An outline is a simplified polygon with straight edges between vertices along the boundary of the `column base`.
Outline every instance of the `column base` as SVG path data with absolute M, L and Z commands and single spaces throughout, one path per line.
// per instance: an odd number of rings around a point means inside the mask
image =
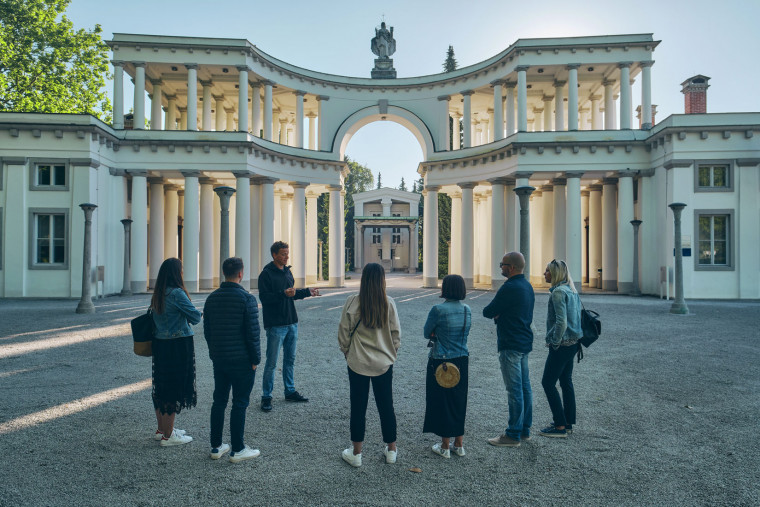
M 500 279 L 492 278 L 491 281 L 491 289 L 494 290 L 498 290 L 504 283 L 504 279 Z
M 199 282 L 199 286 L 201 290 L 205 290 L 212 289 L 213 287 L 213 280 L 211 279 L 201 279 Z
M 532 285 L 537 287 L 544 283 L 544 278 L 543 276 L 539 276 L 533 275 L 532 277 L 531 275 L 529 280 L 531 284 Z
M 306 286 L 310 286 L 316 284 L 317 282 L 317 276 L 315 275 L 307 275 L 305 279 L 305 282 Z
M 618 285 L 618 284 L 617 280 L 602 280 L 602 290 L 609 291 L 617 291 Z
M 192 280 L 185 280 L 184 283 L 185 283 L 185 287 L 189 293 L 193 293 L 198 292 L 198 281 Z
M 217 276 L 216 275 L 213 279 L 213 284 L 212 288 L 214 287 L 218 287 L 220 284 L 220 278 Z
M 149 279 L 148 288 L 149 289 L 153 289 L 155 286 L 156 279 Z
M 122 296 L 130 296 L 132 295 L 132 291 L 129 289 L 122 289 L 122 290 L 119 295 Z
M 480 279 L 480 283 L 486 285 L 491 285 L 492 281 L 491 277 L 489 276 L 481 276 Z
M 465 282 L 465 286 L 468 290 L 473 288 L 474 284 L 473 278 L 463 278 L 464 282 Z
M 95 308 L 90 298 L 86 298 L 82 300 L 81 299 L 76 309 L 76 314 L 88 314 L 95 313 Z
M 687 315 L 689 312 L 688 308 L 685 302 L 682 303 L 674 302 L 671 307 L 670 309 L 670 313 L 673 314 Z
M 302 288 L 306 287 L 305 278 L 294 278 L 294 287 L 299 289 Z
M 436 277 L 431 277 L 423 276 L 423 287 L 426 288 L 438 288 L 438 278 Z M 472 280 L 470 280 L 470 284 L 472 284 Z M 466 285 L 467 284 L 467 280 L 465 280 Z
M 417 273 L 417 269 L 413 267 L 411 267 L 406 271 L 410 274 L 415 274 Z
M 341 287 L 343 286 L 341 282 L 342 281 L 342 277 L 330 277 L 329 279 L 328 286 L 331 287 Z
M 597 286 L 598 279 L 596 278 L 591 278 L 588 283 L 589 287 L 592 288 L 596 288 Z
M 131 284 L 131 290 L 132 294 L 138 294 L 145 293 L 147 290 L 147 281 L 132 281 Z
M 633 283 L 631 282 L 622 282 L 618 281 L 617 285 L 617 289 L 618 293 L 623 294 L 630 294 L 633 288 Z

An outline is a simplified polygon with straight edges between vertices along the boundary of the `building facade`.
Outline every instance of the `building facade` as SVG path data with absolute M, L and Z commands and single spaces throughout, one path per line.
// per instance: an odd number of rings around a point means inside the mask
M 79 203 L 94 202 L 92 266 L 103 266 L 102 292 L 117 293 L 126 285 L 136 293 L 150 289 L 163 258 L 182 254 L 187 285 L 192 290 L 213 288 L 219 281 L 220 245 L 229 236 L 230 251 L 249 265 L 243 285 L 253 287 L 256 273 L 268 260 L 272 241 L 288 240 L 297 286 L 315 281 L 317 274 L 317 197 L 329 191 L 329 284 L 343 285 L 345 265 L 343 181 L 347 173 L 344 151 L 353 133 L 373 121 L 395 121 L 413 132 L 424 153 L 417 172 L 425 178 L 423 284 L 437 284 L 437 193 L 444 192 L 452 197 L 452 239 L 449 271 L 461 274 L 468 282 L 497 286 L 502 280 L 498 263 L 504 251 L 518 249 L 521 235 L 528 238 L 530 280 L 539 285 L 545 264 L 554 257 L 567 259 L 574 279 L 626 294 L 634 287 L 634 248 L 639 254 L 638 284 L 644 293 L 658 294 L 667 283 L 674 252 L 671 202 L 684 202 L 684 286 L 686 298 L 760 298 L 760 119 L 758 112 L 707 114 L 696 94 L 707 92 L 706 76 L 696 76 L 683 84 L 690 113 L 654 122 L 651 89 L 653 52 L 659 43 L 649 34 L 518 40 L 504 51 L 480 63 L 445 74 L 397 79 L 370 79 L 336 76 L 299 68 L 265 54 L 246 40 L 115 34 L 112 40 L 114 78 L 113 125 L 82 115 L 0 113 L 0 297 L 80 297 L 84 225 Z M 529 202 L 529 230 L 520 231 L 519 206 L 514 189 L 533 186 Z M 228 211 L 213 189 L 234 188 Z M 450 118 L 465 125 L 462 140 L 449 134 Z M 134 97 L 124 97 L 124 78 L 134 80 Z M 229 234 L 221 230 L 221 213 L 229 213 Z M 632 219 L 643 220 L 635 245 Z M 131 129 L 125 123 L 125 109 L 133 109 Z M 631 94 L 634 81 L 640 82 L 641 97 Z M 122 219 L 132 219 L 130 234 L 125 234 Z

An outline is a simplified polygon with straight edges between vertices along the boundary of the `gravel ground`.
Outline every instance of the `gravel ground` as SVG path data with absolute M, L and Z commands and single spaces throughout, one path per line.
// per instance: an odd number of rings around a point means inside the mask
M 427 352 L 421 329 L 430 306 L 438 302 L 437 291 L 419 288 L 419 277 L 389 278 L 389 294 L 396 299 L 402 323 L 402 346 L 394 372 L 395 404 L 399 429 L 399 456 L 397 465 L 384 464 L 377 410 L 370 402 L 363 466 L 354 470 L 340 459 L 340 451 L 349 445 L 348 386 L 345 363 L 337 347 L 336 330 L 344 298 L 357 287 L 353 279 L 345 289 L 323 289 L 324 296 L 298 302 L 300 335 L 296 365 L 296 387 L 312 400 L 304 405 L 284 402 L 279 371 L 275 384 L 274 410 L 266 415 L 258 409 L 262 378 L 257 377 L 246 425 L 246 444 L 261 449 L 262 457 L 238 464 L 208 459 L 209 416 L 213 383 L 211 365 L 200 325 L 196 329 L 198 407 L 181 413 L 176 423 L 196 439 L 189 445 L 162 449 L 151 439 L 156 425 L 150 399 L 151 360 L 133 355 L 128 321 L 148 307 L 149 295 L 99 299 L 95 315 L 75 315 L 76 301 L 0 301 L 0 450 L 0 505 L 329 505 L 417 505 L 446 503 L 461 505 L 760 505 L 760 447 L 757 432 L 760 415 L 760 302 L 689 301 L 691 316 L 669 315 L 669 304 L 658 299 L 592 294 L 583 297 L 586 306 L 601 313 L 604 334 L 574 371 L 579 416 L 574 434 L 565 440 L 535 437 L 518 448 L 493 448 L 485 442 L 506 427 L 506 395 L 499 370 L 494 325 L 477 316 L 470 337 L 470 389 L 465 441 L 468 456 L 444 460 L 429 451 L 437 437 L 421 433 L 424 409 L 424 374 Z M 547 293 L 538 293 L 534 320 L 539 332 L 530 361 L 534 400 L 534 431 L 552 419 L 540 382 L 546 350 L 543 346 Z M 466 300 L 476 317 L 494 295 L 490 292 L 472 291 Z M 201 308 L 207 294 L 196 294 L 193 302 Z

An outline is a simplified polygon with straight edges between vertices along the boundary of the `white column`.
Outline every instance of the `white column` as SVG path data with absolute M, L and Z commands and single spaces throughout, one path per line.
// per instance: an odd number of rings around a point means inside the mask
M 167 97 L 168 101 L 166 123 L 166 130 L 177 130 L 177 114 L 178 112 L 176 95 L 172 95 Z
M 330 140 L 326 130 L 327 126 L 326 120 L 327 114 L 327 101 L 329 101 L 329 96 L 321 95 L 317 97 L 318 104 L 317 121 L 317 149 L 321 151 L 330 151 Z
M 307 287 L 317 282 L 318 266 L 318 201 L 319 193 L 312 191 L 306 193 L 307 204 L 306 215 L 306 246 L 305 250 L 306 282 Z
M 213 255 L 212 266 L 213 266 L 212 273 L 213 279 L 212 286 L 217 286 L 220 284 L 221 264 L 222 259 L 220 259 L 221 251 L 221 203 L 217 193 L 214 191 L 213 200 L 213 243 L 212 251 Z
M 120 61 L 113 61 L 114 73 L 113 126 L 114 129 L 124 129 L 124 96 L 123 81 L 124 71 L 123 67 L 124 63 Z
M 619 63 L 620 73 L 620 129 L 631 129 L 632 123 L 632 104 L 631 91 L 630 70 L 631 62 Z
M 196 131 L 197 129 L 197 78 L 197 64 L 185 64 L 188 71 L 187 94 L 187 115 L 186 113 L 187 125 L 186 130 Z
M 178 108 L 179 116 L 179 130 L 187 130 L 187 119 L 186 108 Z
M 341 186 L 330 186 L 329 215 L 328 245 L 329 255 L 329 286 L 334 287 L 338 287 L 341 285 L 340 254 L 341 243 L 339 235 L 343 234 L 342 219 L 340 212 Z
M 541 230 L 542 240 L 542 247 L 541 249 L 543 258 L 542 265 L 544 268 L 554 257 L 554 189 L 552 185 L 545 185 L 541 187 L 542 193 L 542 201 L 543 207 L 542 218 L 543 226 Z
M 554 202 L 553 209 L 554 216 L 553 225 L 553 255 L 555 259 L 567 260 L 567 246 L 566 242 L 567 226 L 567 210 L 566 187 L 566 179 L 562 178 L 556 178 L 552 180 L 553 190 L 553 198 Z
M 340 193 L 339 209 L 340 223 L 340 232 L 339 236 L 340 246 L 340 262 L 339 266 L 340 278 L 340 285 L 341 287 L 345 285 L 345 266 L 346 262 L 345 247 L 345 223 L 344 219 L 345 215 L 345 199 L 346 191 L 342 190 Z
M 564 106 L 564 87 L 566 83 L 565 81 L 554 80 L 555 98 L 555 131 L 565 131 Z
M 428 224 L 427 233 L 424 237 L 424 241 L 423 282 L 423 287 L 438 287 L 438 281 L 438 194 L 439 186 L 427 185 L 426 188 L 427 192 L 426 201 L 424 208 L 424 221 Z
M 460 183 L 462 195 L 461 202 L 461 238 L 459 242 L 460 247 L 461 271 L 461 275 L 464 279 L 467 288 L 472 288 L 474 283 L 474 210 L 474 201 L 473 190 L 476 184 L 471 183 Z
M 579 123 L 578 130 L 589 130 L 589 114 L 590 110 L 586 107 L 587 108 L 579 108 Z
M 627 294 L 631 292 L 633 285 L 633 227 L 630 222 L 634 219 L 633 186 L 633 172 L 625 171 L 619 173 L 617 208 L 617 238 L 618 248 L 617 255 L 618 263 L 617 289 L 619 293 Z
M 505 110 L 506 114 L 506 132 L 507 136 L 514 134 L 516 130 L 515 99 L 515 90 L 516 82 L 506 82 L 505 86 L 506 88 Z
M 291 243 L 291 221 L 290 223 L 292 201 L 289 195 L 283 193 L 280 197 L 280 232 L 282 240 L 288 243 Z
M 315 131 L 316 133 L 315 126 L 315 121 L 316 115 L 311 112 L 305 115 L 308 119 L 309 130 L 308 135 L 308 150 L 316 150 Z
M 250 262 L 247 268 L 250 275 L 250 288 L 254 289 L 258 288 L 257 282 L 259 274 L 261 270 L 261 250 L 260 246 L 261 242 L 261 188 L 258 179 L 250 178 Z
M 224 131 L 226 123 L 226 117 L 224 105 L 224 96 L 214 96 L 215 104 L 215 131 Z
M 162 130 L 162 81 L 159 79 L 155 80 L 151 79 L 152 88 L 151 103 L 151 123 L 150 130 Z
M 603 220 L 602 213 L 602 185 L 592 185 L 589 188 L 590 193 L 589 200 L 589 286 L 593 288 L 599 287 L 597 282 L 598 278 L 598 270 L 602 268 L 602 224 Z
M 543 123 L 544 116 L 543 115 L 543 108 L 533 108 L 534 118 L 534 131 L 538 132 L 541 131 L 547 131 Z
M 493 122 L 494 134 L 493 139 L 495 142 L 504 138 L 504 132 L 503 128 L 504 120 L 503 106 L 502 87 L 503 81 L 497 80 L 492 82 L 493 88 L 494 105 L 493 106 Z
M 581 248 L 582 252 L 581 265 L 581 269 L 582 283 L 588 283 L 589 281 L 588 263 L 589 255 L 587 241 L 587 236 L 588 232 L 587 228 L 589 220 L 589 205 L 590 193 L 588 189 L 581 190 Z
M 231 109 L 225 109 L 225 117 L 226 121 L 225 130 L 231 132 L 235 130 L 234 115 L 235 111 L 232 107 Z
M 164 245 L 163 254 L 164 259 L 178 256 L 178 224 L 179 208 L 178 187 L 174 185 L 166 185 L 164 188 L 164 224 L 163 233 L 164 237 L 163 244 Z
M 274 83 L 270 81 L 264 81 L 265 88 L 264 99 L 264 140 L 273 141 L 273 131 L 272 124 L 273 126 L 272 105 L 272 88 Z
M 530 272 L 529 274 L 531 283 L 537 286 L 543 285 L 544 281 L 543 274 L 545 267 L 543 263 L 541 233 L 541 228 L 543 224 L 543 213 L 542 192 L 536 189 L 530 196 L 529 212 L 530 228 L 529 226 L 530 238 Z M 520 249 L 507 247 L 508 251 Z
M 200 181 L 200 214 L 199 237 L 199 265 L 200 269 L 199 282 L 200 289 L 210 289 L 213 287 L 214 267 L 213 261 L 214 255 L 213 251 L 214 243 L 214 202 L 213 181 L 205 178 Z
M 163 181 L 159 179 L 150 179 L 150 217 L 149 228 L 150 232 L 149 247 L 150 251 L 149 260 L 149 287 L 154 287 L 159 269 L 164 259 L 164 194 Z
M 437 149 L 440 151 L 449 151 L 450 147 L 450 117 L 449 113 L 450 95 L 438 96 L 440 112 L 439 111 L 440 119 L 439 136 Z
M 642 70 L 641 93 L 642 91 L 642 129 L 648 130 L 653 126 L 652 112 L 651 85 L 651 68 L 654 61 L 639 62 Z
M 133 118 L 133 129 L 138 130 L 145 130 L 145 62 L 135 62 L 134 95 Z
M 250 250 L 251 248 L 251 212 L 250 175 L 247 173 L 236 173 L 235 212 L 235 243 L 234 256 L 241 258 L 244 266 L 244 276 L 240 283 L 247 291 L 250 287 L 250 279 L 252 274 L 250 270 L 251 260 Z
M 543 96 L 542 99 L 544 105 L 543 114 L 544 114 L 543 123 L 544 131 L 553 131 L 553 102 L 554 96 Z
M 199 186 L 198 173 L 185 173 L 185 178 L 182 245 L 183 259 L 183 277 L 186 288 L 190 292 L 197 292 L 199 288 L 199 245 L 200 223 Z
M 260 83 L 258 81 L 252 85 L 252 92 L 251 96 L 252 106 L 252 132 L 254 136 L 261 137 L 261 130 L 262 126 L 261 115 L 261 106 Z
M 491 258 L 490 265 L 491 287 L 497 289 L 503 282 L 501 271 L 499 264 L 503 256 L 506 252 L 506 239 L 505 235 L 506 217 L 505 186 L 506 181 L 499 179 L 491 182 L 492 188 L 491 205 Z
M 468 148 L 474 145 L 473 142 L 472 111 L 471 102 L 471 98 L 474 92 L 471 90 L 466 90 L 461 93 L 463 97 L 463 148 Z
M 281 144 L 287 144 L 287 118 L 279 118 L 279 122 L 280 126 L 279 131 L 278 142 Z
M 261 225 L 260 260 L 262 269 L 271 259 L 270 247 L 275 242 L 274 223 L 275 213 L 274 200 L 274 184 L 276 180 L 272 178 L 266 178 L 261 180 Z
M 600 104 L 601 95 L 591 95 L 589 98 L 591 102 L 591 130 L 601 130 L 603 123 L 601 119 Z
M 148 234 L 147 221 L 148 215 L 146 173 L 132 173 L 132 191 L 131 214 L 132 223 L 131 230 L 130 258 L 131 262 L 131 290 L 133 294 L 146 292 L 148 285 L 148 274 L 147 270 L 148 258 Z
M 616 207 L 616 188 L 617 180 L 613 178 L 606 178 L 603 180 L 602 201 L 602 240 L 603 244 L 602 253 L 602 289 L 609 291 L 616 291 L 618 286 L 617 283 L 617 222 L 614 218 L 617 212 Z
M 249 128 L 248 117 L 249 119 L 248 98 L 248 66 L 238 66 L 237 68 L 239 72 L 238 95 L 238 131 L 243 132 L 248 132 Z M 250 182 L 247 182 L 247 186 L 250 187 Z M 245 192 L 249 192 L 248 187 Z
M 211 94 L 212 86 L 212 81 L 201 81 L 202 91 L 202 131 L 212 131 L 212 92 Z
M 519 229 L 519 199 L 513 190 L 517 187 L 514 179 L 506 180 L 505 193 L 505 252 L 515 251 L 519 251 L 519 242 L 517 237 L 517 233 Z M 538 238 L 538 236 L 531 235 L 531 238 Z M 540 222 L 537 224 L 540 226 Z
M 527 72 L 528 66 L 519 66 L 516 68 L 518 77 L 517 87 L 518 98 L 517 96 L 518 110 L 517 114 L 518 120 L 518 124 L 517 128 L 519 132 L 525 132 L 528 130 L 527 121 Z
M 566 260 L 571 276 L 576 283 L 576 287 L 580 293 L 582 287 L 582 263 L 583 259 L 582 250 L 583 227 L 582 214 L 580 180 L 583 173 L 567 173 L 566 196 L 566 222 L 565 226 L 566 230 Z
M 614 122 L 614 99 L 613 97 L 615 80 L 603 80 L 604 92 L 604 130 L 612 130 L 616 128 Z
M 304 117 L 304 99 L 305 91 L 298 90 L 295 92 L 296 98 L 296 108 L 295 131 L 295 146 L 299 148 L 304 148 L 304 137 L 303 133 Z
M 569 74 L 568 79 L 568 131 L 579 130 L 578 123 L 578 69 L 581 64 L 571 64 L 567 66 Z
M 291 184 L 294 190 L 293 206 L 292 213 L 292 242 L 290 250 L 292 258 L 293 274 L 296 288 L 302 288 L 306 286 L 305 282 L 306 262 L 306 227 L 305 190 L 308 185 L 308 182 L 297 182 Z
M 391 261 L 391 250 L 392 246 L 391 239 L 391 229 L 386 227 L 381 229 L 382 260 Z M 382 208 L 382 216 L 385 217 L 391 216 L 391 201 L 388 197 L 381 200 Z
M 450 194 L 451 198 L 451 216 L 450 227 L 451 249 L 449 261 L 450 267 L 451 274 L 461 274 L 462 270 L 461 253 L 462 253 L 461 240 L 462 242 L 461 224 L 462 196 L 461 192 L 457 191 Z
M 479 255 L 481 244 L 481 234 L 480 227 L 481 229 L 480 216 L 480 197 L 473 192 L 473 243 L 473 248 L 477 241 L 477 243 L 479 248 L 473 252 L 472 259 L 473 284 L 479 283 L 480 279 L 480 255 Z
M 274 192 L 274 228 L 275 240 L 278 240 L 287 242 L 287 238 L 282 237 L 282 227 L 281 223 L 282 215 L 282 207 L 281 200 L 283 192 L 277 188 Z

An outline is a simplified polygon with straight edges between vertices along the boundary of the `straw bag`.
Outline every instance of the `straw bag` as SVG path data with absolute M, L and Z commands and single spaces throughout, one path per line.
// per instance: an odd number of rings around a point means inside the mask
M 154 324 L 151 310 L 150 309 L 144 314 L 139 316 L 131 321 L 131 327 L 135 354 L 141 356 L 148 357 L 152 357 L 152 341 L 154 337 Z

